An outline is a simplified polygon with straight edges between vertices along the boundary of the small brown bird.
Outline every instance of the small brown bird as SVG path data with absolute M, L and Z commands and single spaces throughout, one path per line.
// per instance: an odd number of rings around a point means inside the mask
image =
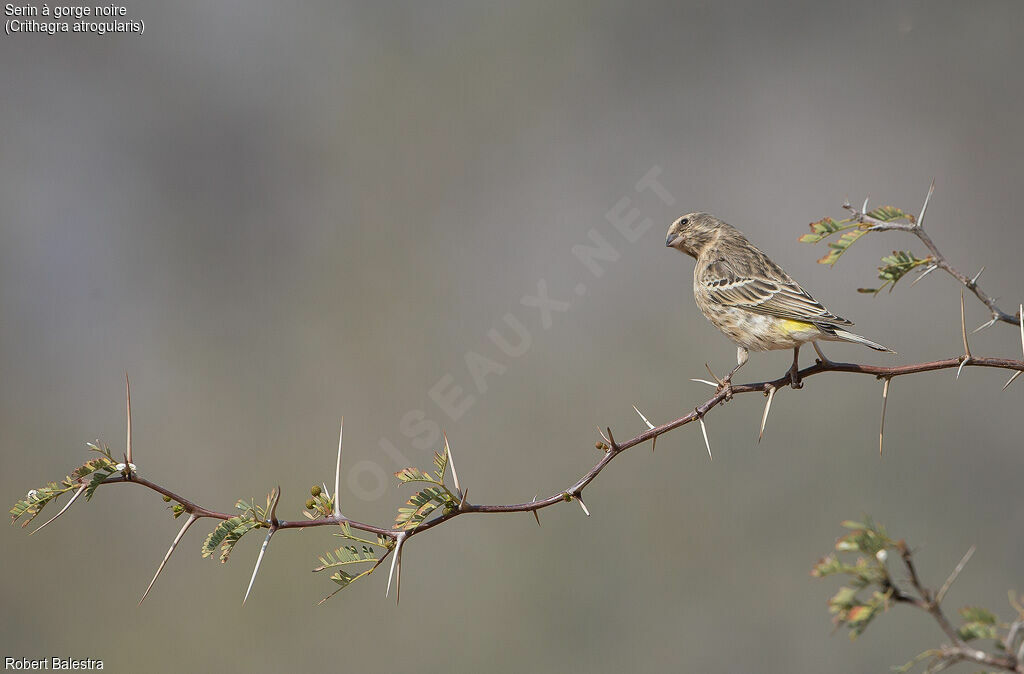
M 710 322 L 737 345 L 737 366 L 718 385 L 729 390 L 732 376 L 747 362 L 749 350 L 762 351 L 793 348 L 794 352 L 791 380 L 794 387 L 799 386 L 798 363 L 800 346 L 810 341 L 823 362 L 828 362 L 816 341 L 821 340 L 859 343 L 879 351 L 895 353 L 886 347 L 843 329 L 853 323 L 832 313 L 816 300 L 738 230 L 710 214 L 697 212 L 680 217 L 669 227 L 666 244 L 696 259 L 694 274 L 694 297 L 698 306 Z

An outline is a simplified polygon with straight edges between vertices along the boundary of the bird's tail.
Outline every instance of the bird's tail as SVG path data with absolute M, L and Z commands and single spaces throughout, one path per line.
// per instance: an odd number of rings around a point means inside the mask
M 859 335 L 837 328 L 833 328 L 832 332 L 839 340 L 861 344 L 878 351 L 896 353 L 895 351 Z

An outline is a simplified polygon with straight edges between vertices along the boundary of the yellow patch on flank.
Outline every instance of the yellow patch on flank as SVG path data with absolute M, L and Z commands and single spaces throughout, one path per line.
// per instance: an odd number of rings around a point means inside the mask
M 801 321 L 786 319 L 780 319 L 777 325 L 780 330 L 788 336 L 797 333 L 805 333 L 810 329 L 814 329 L 813 324 Z

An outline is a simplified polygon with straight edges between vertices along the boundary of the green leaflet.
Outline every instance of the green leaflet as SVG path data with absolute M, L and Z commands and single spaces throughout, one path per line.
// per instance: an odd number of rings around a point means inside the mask
M 395 473 L 394 476 L 404 483 L 415 482 L 426 482 L 434 484 L 438 484 L 441 482 L 428 474 L 414 467 L 406 467 Z
M 811 234 L 805 234 L 799 237 L 798 241 L 804 243 L 816 243 L 828 237 L 837 232 L 854 228 L 860 225 L 852 219 L 845 219 L 841 221 L 837 221 L 830 217 L 827 217 L 819 221 L 810 223 Z
M 318 558 L 321 563 L 321 565 L 313 569 L 313 572 L 319 572 L 328 569 L 346 565 L 370 562 L 377 562 L 378 558 L 375 551 L 365 545 L 360 547 L 354 546 L 343 546 L 333 551 L 326 552 Z
M 845 252 L 858 240 L 870 231 L 871 224 L 861 223 L 855 218 L 849 218 L 837 221 L 829 216 L 810 224 L 811 233 L 802 235 L 797 241 L 812 244 L 826 239 L 837 233 L 841 233 L 837 239 L 828 243 L 829 251 L 817 261 L 822 264 L 834 265 Z M 914 217 L 893 206 L 883 206 L 866 213 L 869 217 L 875 220 L 887 223 L 899 220 L 904 220 L 909 223 L 915 223 Z M 865 289 L 861 292 L 878 292 L 873 289 Z
M 405 507 L 400 507 L 394 523 L 398 528 L 407 530 L 416 528 L 437 508 L 443 506 L 457 507 L 458 503 L 448 489 L 443 487 L 427 487 L 413 495 L 407 502 Z
M 914 216 L 904 212 L 900 209 L 892 206 L 882 206 L 868 212 L 868 216 L 877 220 L 887 222 L 891 222 L 902 219 L 912 224 L 916 221 Z
M 968 641 L 975 639 L 987 639 L 998 640 L 1000 636 L 996 616 L 990 611 L 981 607 L 966 606 L 960 609 L 959 613 L 965 622 L 958 630 L 958 634 L 963 640 Z
M 94 473 L 91 478 L 88 486 L 85 491 L 85 497 L 87 501 L 91 499 L 99 485 L 115 472 L 113 467 L 102 469 Z
M 99 472 L 102 476 L 98 475 L 91 480 L 86 492 L 87 500 L 102 480 L 115 472 L 115 463 L 110 456 L 109 449 L 98 444 L 88 443 L 92 451 L 99 452 L 102 456 L 89 460 L 77 467 L 59 483 L 52 482 L 31 491 L 26 496 L 15 503 L 9 510 L 12 524 L 23 516 L 27 517 L 20 525 L 26 527 L 42 510 L 47 504 L 67 492 L 76 490 L 80 487 L 82 479 Z
M 858 292 L 864 293 L 877 294 L 888 285 L 890 293 L 894 288 L 896 283 L 912 270 L 921 266 L 931 264 L 934 259 L 930 256 L 923 258 L 919 258 L 909 251 L 893 251 L 892 255 L 886 256 L 881 259 L 882 265 L 878 267 L 878 277 L 884 282 L 877 288 L 858 288 Z
M 369 540 L 354 534 L 349 522 L 343 522 L 340 524 L 341 532 L 333 535 L 346 538 L 350 540 L 372 546 L 375 545 L 390 549 L 394 544 L 391 538 L 381 535 L 377 535 L 375 540 Z
M 880 551 L 899 550 L 899 544 L 891 539 L 882 526 L 865 517 L 863 521 L 843 521 L 842 526 L 850 531 L 835 542 L 835 551 L 817 562 L 812 569 L 811 575 L 818 578 L 841 574 L 848 577 L 847 583 L 828 602 L 835 624 L 849 629 L 851 639 L 856 639 L 878 615 L 888 607 L 893 592 L 888 579 L 888 572 L 885 565 L 885 555 L 879 555 Z M 837 553 L 860 553 L 853 563 L 844 562 Z M 872 587 L 876 588 L 868 598 L 861 597 L 861 591 Z
M 448 463 L 448 453 L 434 452 L 434 464 L 436 468 L 435 474 L 437 483 L 442 484 L 444 483 L 444 476 Z

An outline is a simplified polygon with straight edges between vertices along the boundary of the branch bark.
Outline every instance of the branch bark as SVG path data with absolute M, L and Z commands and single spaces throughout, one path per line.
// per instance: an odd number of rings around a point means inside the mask
M 722 389 L 689 413 L 665 424 L 651 428 L 623 442 L 611 442 L 602 456 L 590 470 L 564 490 L 542 499 L 515 504 L 482 505 L 465 502 L 459 509 L 423 523 L 416 528 L 408 531 L 377 526 L 337 515 L 310 520 L 280 521 L 276 529 L 284 530 L 333 525 L 346 523 L 354 529 L 376 534 L 395 540 L 401 535 L 415 536 L 451 520 L 460 515 L 472 513 L 503 513 L 534 512 L 564 502 L 579 498 L 585 488 L 619 455 L 629 449 L 698 420 L 727 399 L 730 394 Z M 965 366 L 1024 371 L 1024 360 L 972 357 L 967 363 L 962 356 L 941 360 L 889 367 L 829 361 L 816 363 L 799 371 L 799 380 L 826 373 L 850 373 L 870 375 L 880 379 L 885 379 Z M 238 513 L 220 512 L 203 506 L 133 472 L 130 476 L 120 475 L 108 478 L 100 486 L 125 483 L 134 483 L 160 493 L 183 506 L 185 513 L 196 518 L 229 519 Z M 782 376 L 773 380 L 731 386 L 731 395 L 760 392 L 766 394 L 792 384 L 789 370 Z

